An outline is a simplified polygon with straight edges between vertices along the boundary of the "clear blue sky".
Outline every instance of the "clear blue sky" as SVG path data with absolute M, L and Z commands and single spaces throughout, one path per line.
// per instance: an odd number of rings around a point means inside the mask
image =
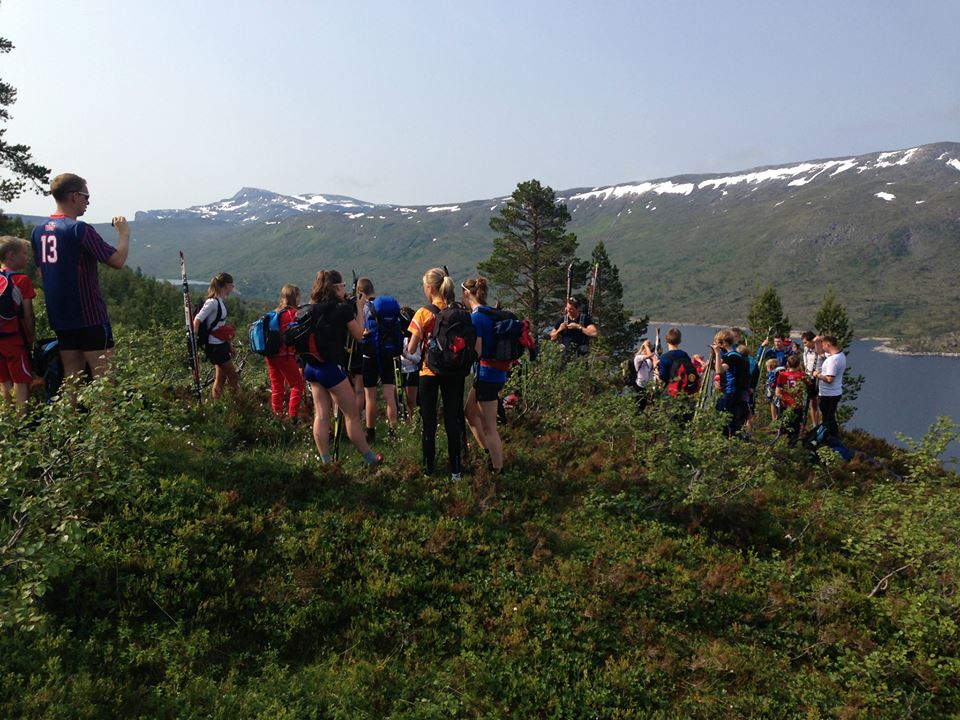
M 245 184 L 285 193 L 327 192 L 378 202 L 417 204 L 453 202 L 507 195 L 519 181 L 534 177 L 558 190 L 901 148 L 960 138 L 960 1 L 726 2 L 322 2 L 306 0 L 2 0 L 0 32 L 17 46 L 0 60 L 0 76 L 20 91 L 6 139 L 31 145 L 36 160 L 56 172 L 73 171 L 87 177 L 93 197 L 89 217 L 95 221 L 144 209 L 183 207 L 229 197 Z M 49 211 L 50 199 L 26 194 L 4 210 L 34 214 Z

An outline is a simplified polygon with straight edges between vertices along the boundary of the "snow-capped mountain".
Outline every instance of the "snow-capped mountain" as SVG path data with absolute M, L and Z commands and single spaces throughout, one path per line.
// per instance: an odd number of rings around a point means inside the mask
M 181 209 L 137 211 L 135 221 L 198 219 L 227 223 L 277 222 L 289 217 L 305 213 L 331 212 L 348 213 L 361 212 L 375 208 L 374 204 L 341 195 L 319 194 L 285 195 L 257 188 L 244 187 L 232 197 L 213 203 Z
M 815 186 L 826 190 L 837 181 L 857 177 L 872 187 L 871 181 L 882 177 L 889 184 L 880 189 L 873 188 L 869 196 L 887 202 L 896 202 L 897 196 L 894 185 L 905 176 L 941 172 L 947 183 L 960 169 L 960 144 L 942 143 L 934 145 L 856 156 L 763 167 L 732 173 L 690 175 L 589 188 L 579 188 L 558 192 L 558 197 L 573 211 L 615 203 L 632 213 L 631 205 L 641 198 L 648 200 L 646 210 L 655 211 L 655 199 L 663 196 L 712 201 L 730 196 L 741 197 L 761 191 L 761 195 L 781 193 L 783 202 L 804 186 Z M 489 212 L 495 212 L 508 198 L 470 201 L 453 205 L 405 206 L 372 203 L 341 195 L 321 194 L 284 195 L 257 188 L 244 187 L 231 198 L 180 210 L 174 209 L 137 212 L 136 221 L 201 220 L 231 224 L 275 224 L 292 217 L 317 213 L 336 213 L 357 221 L 453 213 L 468 205 L 489 204 Z

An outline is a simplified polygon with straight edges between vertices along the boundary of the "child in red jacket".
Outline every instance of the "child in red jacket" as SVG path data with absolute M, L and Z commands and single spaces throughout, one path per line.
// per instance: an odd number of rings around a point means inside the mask
M 281 349 L 277 354 L 266 358 L 271 386 L 271 405 L 273 413 L 280 417 L 284 417 L 284 399 L 287 386 L 291 387 L 287 412 L 292 420 L 297 418 L 303 395 L 305 383 L 302 371 L 298 364 L 294 348 L 281 343 Z M 296 316 L 300 300 L 300 289 L 297 285 L 287 284 L 282 287 L 276 312 L 280 313 L 280 337 Z
M 0 239 L 0 382 L 4 401 L 9 402 L 13 396 L 21 413 L 26 413 L 30 382 L 32 378 L 29 350 L 33 345 L 35 329 L 35 318 L 31 300 L 37 295 L 29 277 L 22 272 L 27 264 L 30 247 L 26 240 L 3 235 Z

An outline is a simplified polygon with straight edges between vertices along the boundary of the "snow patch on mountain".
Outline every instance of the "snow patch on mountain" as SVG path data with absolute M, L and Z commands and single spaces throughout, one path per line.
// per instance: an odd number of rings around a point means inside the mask
M 960 171 L 960 160 L 954 159 L 950 159 L 945 163 L 949 166 L 959 171 Z
M 595 188 L 591 191 L 570 196 L 569 200 L 585 200 L 596 199 L 605 200 L 613 198 L 617 199 L 633 195 L 638 196 L 653 192 L 659 195 L 664 194 L 673 194 L 688 195 L 693 192 L 695 185 L 691 183 L 677 184 L 669 180 L 657 183 L 651 182 L 645 182 L 637 184 L 621 185 L 605 188 Z
M 894 195 L 889 193 L 883 192 L 877 192 L 875 196 L 888 202 L 893 201 L 897 197 Z

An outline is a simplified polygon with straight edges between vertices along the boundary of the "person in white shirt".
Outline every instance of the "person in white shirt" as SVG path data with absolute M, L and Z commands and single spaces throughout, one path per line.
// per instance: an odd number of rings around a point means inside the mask
M 635 383 L 636 387 L 637 407 L 639 411 L 644 410 L 649 400 L 649 392 L 648 387 L 656 362 L 657 358 L 650 340 L 644 340 L 634 357 L 632 361 L 636 372 L 636 378 Z
M 826 356 L 819 371 L 815 371 L 813 375 L 818 381 L 818 390 L 820 397 L 820 410 L 822 414 L 822 422 L 826 427 L 829 434 L 839 438 L 839 427 L 836 416 L 837 410 L 842 394 L 843 375 L 846 368 L 846 356 L 838 346 L 838 341 L 836 337 L 831 335 L 822 336 L 822 343 Z
M 817 388 L 818 383 L 813 374 L 821 369 L 824 358 L 821 339 L 811 331 L 806 331 L 801 335 L 802 345 L 802 355 L 803 369 L 806 377 L 807 397 L 807 427 L 813 427 L 819 424 L 821 420 L 819 406 L 819 396 Z

